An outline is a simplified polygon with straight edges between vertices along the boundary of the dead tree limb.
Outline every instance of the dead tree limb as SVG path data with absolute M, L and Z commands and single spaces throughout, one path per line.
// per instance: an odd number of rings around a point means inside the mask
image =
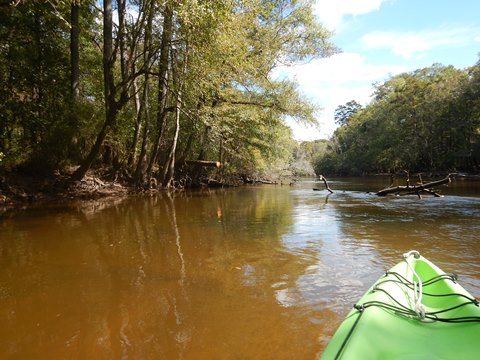
M 185 163 L 189 165 L 194 165 L 210 167 L 215 167 L 219 168 L 222 166 L 221 162 L 217 161 L 198 160 L 185 160 Z
M 321 176 L 320 174 L 319 179 L 323 181 L 326 189 L 331 193 L 333 193 L 333 191 L 329 186 L 326 178 L 322 175 Z M 313 188 L 314 191 L 321 191 L 321 189 L 317 188 Z
M 391 186 L 385 189 L 379 191 L 375 194 L 379 196 L 384 196 L 390 194 L 401 195 L 399 194 L 405 193 L 402 195 L 408 195 L 417 194 L 421 199 L 421 193 L 424 192 L 431 194 L 437 197 L 441 197 L 442 196 L 431 189 L 434 187 L 450 183 L 451 181 L 451 173 L 443 179 L 426 183 L 423 183 L 423 181 L 416 185 L 411 186 L 407 178 L 407 186 Z

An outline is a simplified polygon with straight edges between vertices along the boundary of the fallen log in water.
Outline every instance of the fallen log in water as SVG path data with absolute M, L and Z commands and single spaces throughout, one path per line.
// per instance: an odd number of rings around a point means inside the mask
M 452 174 L 448 174 L 444 179 L 433 181 L 427 183 L 423 183 L 420 176 L 420 183 L 415 185 L 410 185 L 408 176 L 407 178 L 407 186 L 393 186 L 393 183 L 387 188 L 377 192 L 376 195 L 380 196 L 384 196 L 389 194 L 402 195 L 417 195 L 420 199 L 422 192 L 432 195 L 436 197 L 443 197 L 432 189 L 438 186 L 450 183 Z
M 185 160 L 185 163 L 189 165 L 194 165 L 210 167 L 215 167 L 220 168 L 222 165 L 222 163 L 218 161 L 197 160 L 196 160 Z

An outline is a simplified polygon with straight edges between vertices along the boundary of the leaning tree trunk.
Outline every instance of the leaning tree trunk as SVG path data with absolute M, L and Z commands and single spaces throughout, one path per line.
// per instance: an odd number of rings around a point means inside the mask
M 100 152 L 103 143 L 110 128 L 116 121 L 117 115 L 122 106 L 126 103 L 128 96 L 126 92 L 127 87 L 124 85 L 119 101 L 115 101 L 116 90 L 114 82 L 114 62 L 115 62 L 113 50 L 113 21 L 112 0 L 104 0 L 104 12 L 103 27 L 104 31 L 103 46 L 103 64 L 104 86 L 105 108 L 105 120 L 101 130 L 97 136 L 96 140 L 88 155 L 81 165 L 72 175 L 72 179 L 77 180 L 82 179 L 90 168 Z
M 104 0 L 103 25 L 103 68 L 104 86 L 105 108 L 105 120 L 101 130 L 97 136 L 96 140 L 88 155 L 81 165 L 72 175 L 72 179 L 77 180 L 82 179 L 90 168 L 100 152 L 103 143 L 109 130 L 115 123 L 119 112 L 129 99 L 127 79 L 126 75 L 122 80 L 121 89 L 118 100 L 116 100 L 117 90 L 115 83 L 114 71 L 115 65 L 115 58 L 113 42 L 113 17 L 112 0 Z

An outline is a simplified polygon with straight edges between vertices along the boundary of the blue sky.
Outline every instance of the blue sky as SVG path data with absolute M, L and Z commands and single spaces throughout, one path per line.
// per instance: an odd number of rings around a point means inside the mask
M 355 100 L 363 105 L 367 104 L 373 91 L 372 83 L 385 81 L 391 76 L 429 66 L 435 63 L 454 66 L 461 69 L 474 65 L 479 60 L 480 48 L 480 0 L 316 0 L 315 11 L 319 21 L 327 28 L 335 32 L 332 40 L 343 52 L 326 59 L 317 59 L 306 64 L 280 70 L 299 83 L 301 91 L 323 109 L 318 116 L 319 128 L 303 126 L 290 122 L 296 140 L 310 140 L 330 137 L 335 128 L 333 116 L 335 108 L 351 100 Z

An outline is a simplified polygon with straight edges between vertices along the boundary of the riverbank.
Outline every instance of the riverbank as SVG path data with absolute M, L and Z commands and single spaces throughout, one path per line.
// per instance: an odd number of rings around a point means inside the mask
M 0 205 L 12 205 L 45 201 L 79 199 L 92 199 L 111 196 L 116 197 L 128 195 L 134 192 L 134 188 L 128 184 L 125 180 L 118 177 L 114 178 L 107 176 L 100 171 L 90 171 L 81 181 L 72 181 L 70 177 L 72 172 L 71 169 L 65 169 L 61 171 L 57 170 L 50 174 L 35 175 L 18 172 L 12 172 L 4 174 L 0 177 Z
M 156 186 L 155 181 L 141 186 L 135 185 L 128 174 L 116 173 L 106 169 L 101 169 L 90 170 L 82 180 L 78 181 L 71 180 L 71 176 L 76 168 L 72 167 L 45 174 L 33 174 L 28 172 L 16 171 L 0 174 L 0 206 L 15 206 L 19 204 L 79 199 L 86 200 L 113 197 L 117 198 L 134 194 L 150 194 L 165 190 Z M 283 182 L 270 179 L 258 179 L 244 175 L 240 175 L 226 180 L 209 177 L 199 178 L 195 184 L 182 182 L 177 183 L 173 190 L 179 190 L 205 188 L 235 187 L 247 184 L 283 184 Z M 292 184 L 291 180 L 288 184 Z
M 110 197 L 117 198 L 135 194 L 151 194 L 165 190 L 155 186 L 154 181 L 149 185 L 135 186 L 128 174 L 115 173 L 110 170 L 100 168 L 94 170 L 90 170 L 82 180 L 78 181 L 71 180 L 71 175 L 74 171 L 75 167 L 71 167 L 45 174 L 34 174 L 26 172 L 16 171 L 0 174 L 0 206 L 13 206 L 31 203 L 70 200 L 91 200 Z M 267 184 L 290 185 L 294 184 L 295 180 L 291 178 L 281 180 L 258 178 L 245 175 L 238 175 L 227 180 L 209 177 L 198 179 L 195 185 L 178 182 L 174 190 L 179 190 L 205 188 L 211 188 L 232 187 L 255 184 Z M 454 178 L 458 180 L 463 179 L 480 180 L 480 173 L 455 173 Z M 422 175 L 425 179 L 443 177 L 449 173 L 423 173 Z M 390 177 L 390 174 L 374 174 L 373 177 Z M 402 181 L 400 175 L 395 181 Z

